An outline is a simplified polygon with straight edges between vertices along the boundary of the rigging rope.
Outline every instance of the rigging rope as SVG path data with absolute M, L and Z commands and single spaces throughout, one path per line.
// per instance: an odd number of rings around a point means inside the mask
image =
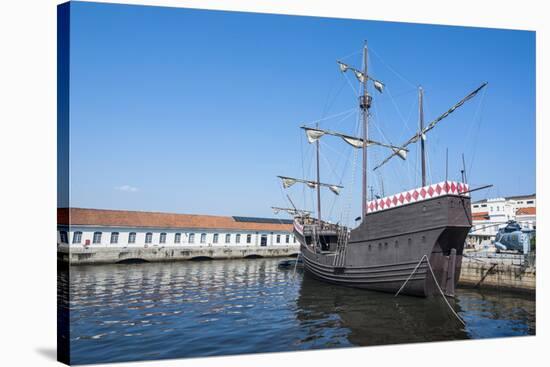
M 337 117 L 347 114 L 348 114 L 348 118 L 350 114 L 351 115 L 352 112 L 356 111 L 357 107 L 354 107 L 352 108 L 339 113 L 335 114 L 322 118 L 305 123 L 303 124 L 306 126 L 312 125 L 323 121 L 331 119 Z
M 417 270 L 423 261 L 425 259 L 429 269 L 437 288 L 442 296 L 447 305 L 456 318 L 465 326 L 466 325 L 464 321 L 456 312 L 453 308 L 448 301 L 437 280 L 427 255 L 425 253 L 416 266 L 413 271 L 405 281 L 394 296 L 394 297 L 398 295 L 402 290 Z
M 381 56 L 372 48 L 368 48 L 382 63 L 384 65 L 399 78 L 410 85 L 414 88 L 419 84 L 417 83 L 413 83 L 407 79 L 401 74 L 396 71 L 396 70 L 383 60 Z
M 478 111 L 479 113 L 479 120 L 477 132 L 475 133 L 474 142 L 473 152 L 472 156 L 468 170 L 470 177 L 472 177 L 471 173 L 472 171 L 472 167 L 475 160 L 475 158 L 477 151 L 477 147 L 479 139 L 479 133 L 481 128 L 483 111 L 485 106 L 484 102 L 487 91 L 483 91 L 478 109 L 476 112 L 476 116 L 474 118 L 478 118 Z

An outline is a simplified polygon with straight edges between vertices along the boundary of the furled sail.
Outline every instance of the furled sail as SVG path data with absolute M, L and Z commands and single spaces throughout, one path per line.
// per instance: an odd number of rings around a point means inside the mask
M 288 188 L 298 182 L 304 184 L 310 188 L 315 189 L 317 185 L 328 188 L 334 193 L 338 195 L 343 187 L 339 185 L 333 184 L 322 183 L 311 180 L 307 180 L 283 176 L 276 176 L 281 179 L 284 189 Z
M 337 195 L 339 195 L 340 191 L 340 187 L 339 187 L 335 185 L 330 185 L 329 188 L 331 191 Z
M 363 139 L 340 133 L 329 130 L 325 130 L 303 126 L 300 128 L 304 129 L 309 142 L 312 143 L 319 139 L 324 135 L 331 135 L 336 136 L 342 138 L 345 142 L 349 144 L 355 148 L 361 149 L 363 146 Z M 375 145 L 384 147 L 389 148 L 402 159 L 406 159 L 408 150 L 403 147 L 395 146 L 368 139 L 367 146 Z M 312 142 L 311 136 L 317 137 Z
M 297 181 L 295 179 L 284 177 L 286 178 L 282 178 L 283 187 L 285 188 L 285 189 L 290 187 L 296 183 Z
M 356 148 L 362 148 L 363 146 L 363 141 L 362 139 L 347 137 L 342 137 L 343 140 L 352 146 Z
M 361 71 L 346 64 L 340 61 L 337 61 L 340 71 L 343 73 L 348 72 L 346 71 L 351 70 L 354 74 L 358 81 L 363 84 L 368 80 L 372 80 L 374 85 L 374 87 L 378 92 L 382 93 L 385 85 L 380 81 L 375 79 Z
M 482 89 L 489 83 L 485 82 L 461 100 L 444 113 L 428 124 L 423 130 L 418 132 L 406 142 L 401 146 L 404 148 L 411 144 L 416 142 L 420 139 L 426 140 L 425 134 L 429 131 L 433 129 L 439 122 L 448 116 L 458 108 L 462 106 L 464 103 L 472 98 Z M 393 157 L 400 154 L 395 151 L 390 156 L 386 157 L 383 161 L 373 168 L 374 171 L 379 168 L 386 163 Z
M 321 130 L 313 129 L 306 131 L 307 138 L 309 143 L 313 143 L 320 139 L 326 133 Z
M 276 214 L 277 214 L 282 211 L 283 211 L 291 215 L 305 216 L 309 216 L 311 213 L 310 211 L 299 209 L 293 208 L 273 207 L 272 208 L 273 212 Z
M 373 82 L 375 89 L 376 89 L 381 93 L 383 92 L 384 84 L 381 82 L 377 80 L 374 80 Z

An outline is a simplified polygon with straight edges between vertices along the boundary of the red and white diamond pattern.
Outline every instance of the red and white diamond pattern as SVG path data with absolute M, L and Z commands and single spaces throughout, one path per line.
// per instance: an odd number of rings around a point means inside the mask
M 403 192 L 390 196 L 375 200 L 369 201 L 367 204 L 367 212 L 370 213 L 403 205 L 429 199 L 440 196 L 449 195 L 455 195 L 462 194 L 468 196 L 469 185 L 463 183 L 451 181 L 447 181 Z

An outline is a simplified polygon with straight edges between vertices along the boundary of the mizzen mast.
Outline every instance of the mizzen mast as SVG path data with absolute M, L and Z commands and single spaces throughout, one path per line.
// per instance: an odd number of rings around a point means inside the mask
M 316 168 L 317 182 L 320 183 L 320 161 L 319 157 L 320 153 L 319 148 L 320 150 L 320 143 L 318 139 L 316 142 Z M 321 203 L 320 184 L 316 185 L 317 195 L 317 209 L 319 225 L 321 222 Z M 317 127 L 318 129 L 319 125 L 317 122 Z
M 421 161 L 422 187 L 426 186 L 426 172 L 425 141 L 424 126 L 423 100 L 423 88 L 420 86 L 418 90 L 419 106 L 419 130 L 421 134 L 420 140 L 421 154 Z

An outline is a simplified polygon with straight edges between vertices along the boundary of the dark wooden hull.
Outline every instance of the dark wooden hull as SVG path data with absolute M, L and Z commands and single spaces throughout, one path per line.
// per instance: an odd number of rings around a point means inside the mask
M 410 275 L 425 254 L 428 258 L 438 283 L 446 295 L 454 297 L 454 290 L 459 278 L 464 242 L 471 226 L 470 198 L 458 195 L 447 195 L 368 214 L 365 221 L 351 232 L 348 244 L 344 252 L 322 252 L 315 250 L 306 231 L 302 234 L 295 230 L 296 235 L 301 244 L 301 251 L 306 271 L 321 280 L 335 284 L 378 291 L 395 293 Z M 426 261 L 424 260 L 401 293 L 418 296 L 431 296 L 439 293 Z

